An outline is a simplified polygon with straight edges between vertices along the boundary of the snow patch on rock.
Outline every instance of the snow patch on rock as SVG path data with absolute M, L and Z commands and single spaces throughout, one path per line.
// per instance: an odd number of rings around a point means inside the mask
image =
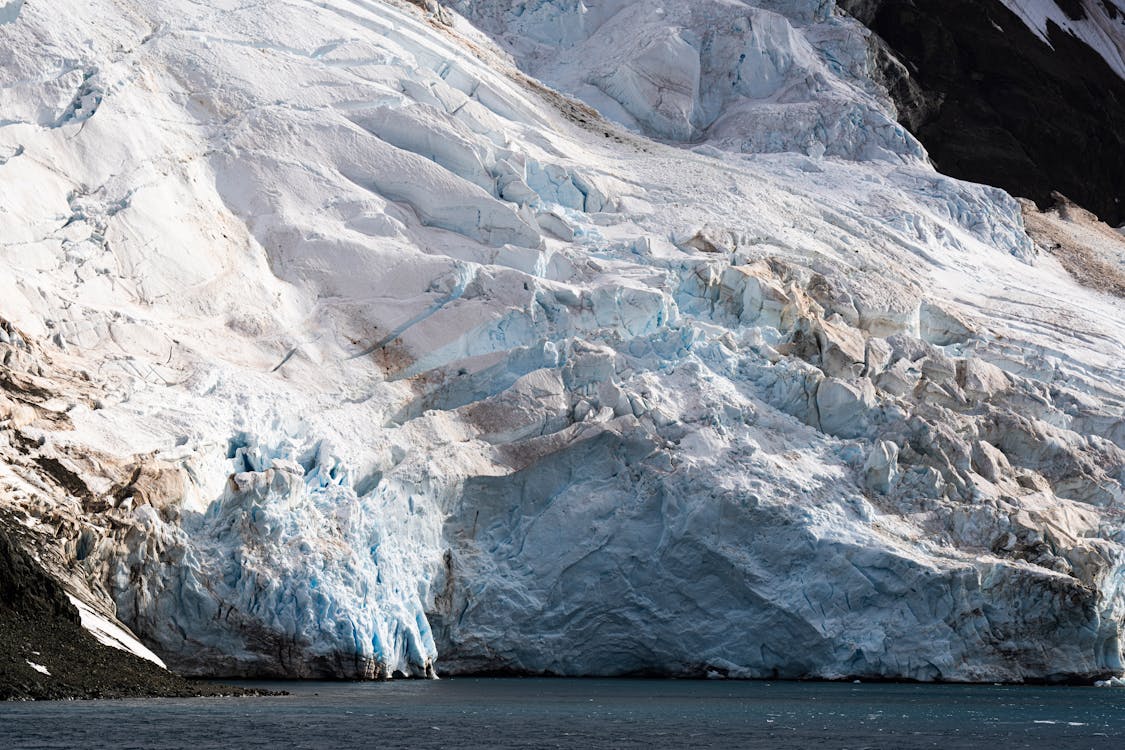
M 162 668 L 167 668 L 165 663 L 150 649 L 144 645 L 131 633 L 118 623 L 98 613 L 86 603 L 73 595 L 69 595 L 70 600 L 79 611 L 82 626 L 89 631 L 100 643 L 135 655 L 141 658 L 152 662 Z M 41 670 L 46 674 L 46 670 Z
M 33 662 L 29 660 L 25 660 L 29 667 L 30 667 L 36 671 L 47 676 L 51 676 L 50 671 L 44 666 Z
M 1080 39 L 1104 58 L 1107 64 L 1121 77 L 1125 79 L 1125 11 L 1112 0 L 1081 0 L 1066 5 L 1079 8 L 1076 19 L 1053 0 L 1001 0 L 1004 4 L 1046 43 L 1050 45 L 1049 32 L 1050 24 Z

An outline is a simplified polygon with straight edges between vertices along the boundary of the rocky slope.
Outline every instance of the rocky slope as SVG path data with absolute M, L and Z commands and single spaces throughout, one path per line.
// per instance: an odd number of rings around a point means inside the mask
M 920 139 L 941 171 L 964 179 L 995 185 L 1048 208 L 1054 192 L 1062 193 L 1115 227 L 1125 223 L 1125 80 L 1125 12 L 1115 0 L 985 0 L 913 0 L 906 2 L 875 0 L 843 0 L 838 4 L 875 31 L 875 54 L 895 100 L 900 119 Z
M 990 680 L 1092 678 L 1122 669 L 1125 442 L 1122 299 L 1078 283 L 1025 233 L 1020 203 L 998 189 L 959 182 L 935 172 L 878 81 L 865 29 L 825 1 L 436 3 L 278 0 L 264 9 L 227 1 L 24 4 L 0 28 L 0 316 L 0 504 L 22 520 L 45 567 L 106 623 L 115 617 L 176 671 L 195 675 L 365 678 L 474 671 Z
M 1056 258 L 1072 277 L 1084 285 L 1118 297 L 1125 297 L 1125 232 L 1111 229 L 1092 214 L 1059 194 L 1055 194 L 1053 208 L 1041 212 L 1029 201 L 1022 201 L 1025 224 L 1029 233 L 1039 245 Z
M 248 694 L 245 689 L 189 682 L 142 658 L 101 642 L 83 626 L 80 612 L 54 577 L 48 575 L 24 549 L 29 543 L 17 533 L 10 535 L 3 529 L 19 523 L 6 515 L 0 518 L 0 700 L 85 698 L 174 697 Z

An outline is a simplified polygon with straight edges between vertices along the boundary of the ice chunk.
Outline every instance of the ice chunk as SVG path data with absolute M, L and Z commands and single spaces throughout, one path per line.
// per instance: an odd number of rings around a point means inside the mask
M 354 111 L 348 116 L 358 125 L 394 146 L 430 159 L 457 175 L 492 193 L 494 182 L 469 134 L 463 133 L 455 121 L 451 123 L 420 106 L 416 107 L 380 107 L 375 109 Z
M 621 63 L 613 65 L 609 70 L 592 72 L 588 80 L 616 101 L 650 133 L 675 140 L 691 140 L 697 132 L 696 127 L 701 67 L 698 50 L 677 33 L 669 29 L 656 38 L 635 37 L 632 53 Z
M 490 245 L 512 244 L 527 247 L 538 247 L 541 241 L 538 231 L 526 223 L 512 207 L 499 201 L 479 187 L 444 169 L 428 159 L 377 141 L 371 141 L 356 150 L 366 158 L 341 164 L 341 172 L 354 183 L 372 190 L 392 200 L 403 201 L 409 204 L 423 224 L 449 230 Z
M 868 455 L 864 464 L 864 476 L 866 485 L 871 489 L 882 494 L 889 494 L 898 476 L 898 461 L 899 449 L 895 444 L 881 439 L 874 447 Z
M 868 378 L 861 378 L 851 381 L 844 381 L 837 378 L 826 378 L 819 386 L 816 397 L 816 403 L 821 429 L 830 434 L 846 438 L 858 437 L 866 433 L 869 423 L 869 412 L 877 403 L 876 389 Z

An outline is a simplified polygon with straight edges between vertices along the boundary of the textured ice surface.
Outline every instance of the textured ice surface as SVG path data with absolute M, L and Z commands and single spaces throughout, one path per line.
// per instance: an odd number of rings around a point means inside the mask
M 655 137 L 677 141 L 707 141 L 725 148 L 748 153 L 798 151 L 856 158 L 892 158 L 900 154 L 919 156 L 922 147 L 896 123 L 866 77 L 867 45 L 859 27 L 833 14 L 831 2 L 728 2 L 724 0 L 631 2 L 624 0 L 541 2 L 510 4 L 459 0 L 449 4 L 492 33 L 529 73 L 579 96 L 616 121 Z
M 173 668 L 197 674 L 365 677 L 488 669 L 577 674 L 875 675 L 927 679 L 1016 679 L 1119 671 L 1122 651 L 1123 312 L 1119 300 L 1078 285 L 1035 249 L 1012 197 L 935 174 L 868 77 L 864 31 L 825 2 L 451 2 L 466 18 L 378 0 L 272 3 L 63 1 L 26 5 L 0 38 L 0 358 L 7 374 L 0 406 L 0 499 L 60 547 L 72 575 Z

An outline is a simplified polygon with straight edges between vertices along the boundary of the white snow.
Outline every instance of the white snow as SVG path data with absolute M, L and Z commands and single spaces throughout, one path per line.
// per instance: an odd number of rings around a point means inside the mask
M 100 643 L 135 655 L 141 658 L 152 662 L 162 668 L 166 668 L 165 664 L 160 658 L 117 622 L 95 611 L 87 604 L 73 595 L 67 594 L 70 600 L 79 611 L 82 626 L 92 634 Z
M 29 660 L 25 660 L 30 667 L 36 671 L 48 676 L 52 676 L 51 675 L 50 671 L 44 666 L 33 662 Z
M 160 467 L 157 489 L 124 495 L 101 515 L 73 512 L 102 535 L 77 568 L 112 595 L 118 617 L 177 669 L 193 674 L 366 677 L 486 668 L 604 675 L 640 670 L 693 674 L 1007 679 L 1120 669 L 1125 587 L 1121 525 L 1125 314 L 1120 301 L 1077 285 L 1037 256 L 1010 195 L 936 174 L 868 76 L 864 31 L 820 0 L 600 2 L 457 2 L 451 28 L 407 2 L 278 0 L 267 7 L 224 0 L 63 0 L 25 5 L 0 42 L 0 310 L 14 363 L 64 395 L 66 425 L 0 403 L 0 422 L 108 493 L 111 463 Z M 69 509 L 77 501 L 32 476 L 21 489 Z M 103 617 L 86 626 L 136 653 L 144 647 Z

